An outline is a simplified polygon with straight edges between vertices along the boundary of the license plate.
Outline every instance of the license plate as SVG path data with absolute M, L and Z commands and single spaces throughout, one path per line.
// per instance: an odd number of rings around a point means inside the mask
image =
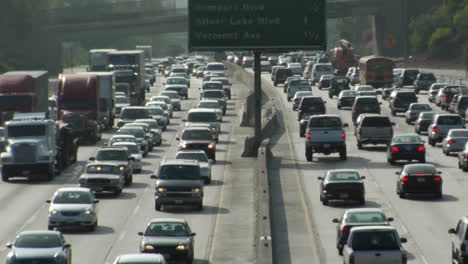
M 174 200 L 175 204 L 183 204 L 183 201 L 181 200 L 175 200 L 175 202 Z
M 330 144 L 324 144 L 323 147 L 325 148 L 329 148 L 330 146 Z
M 417 182 L 421 183 L 426 182 L 426 179 L 424 178 L 417 178 Z
M 345 199 L 349 197 L 349 195 L 347 193 L 343 193 L 338 196 L 342 199 Z

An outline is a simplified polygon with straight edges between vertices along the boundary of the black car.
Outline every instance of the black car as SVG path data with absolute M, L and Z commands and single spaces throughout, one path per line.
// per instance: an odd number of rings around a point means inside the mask
M 440 104 L 441 108 L 447 110 L 455 94 L 459 94 L 461 89 L 460 88 L 462 87 L 458 86 L 447 86 L 443 88 L 442 88 Z
M 413 86 L 416 79 L 420 71 L 416 69 L 403 69 L 401 74 L 398 79 L 398 84 L 396 84 L 400 87 L 407 86 Z
M 419 134 L 423 133 L 421 132 L 427 133 L 428 128 L 431 123 L 433 118 L 436 113 L 434 112 L 424 112 L 420 113 L 414 124 L 415 126 L 415 133 Z
M 337 223 L 336 229 L 337 233 L 336 245 L 338 250 L 339 255 L 342 255 L 343 247 L 347 242 L 349 235 L 350 231 L 353 227 L 366 226 L 389 226 L 391 221 L 395 220 L 394 219 L 385 215 L 381 208 L 354 208 L 346 210 L 341 218 L 335 218 L 331 221 L 334 223 Z
M 109 162 L 116 163 L 119 167 L 119 169 L 123 172 L 125 179 L 125 185 L 129 186 L 133 180 L 133 170 L 132 161 L 135 160 L 131 155 L 126 147 L 118 146 L 111 146 L 107 147 L 103 147 L 98 150 L 95 157 L 90 157 L 89 160 L 99 162 Z
M 421 90 L 429 90 L 429 88 L 432 84 L 437 82 L 437 80 L 434 74 L 432 73 L 422 73 L 418 74 L 415 81 L 414 82 L 414 90 L 416 94 Z
M 349 170 L 346 169 L 342 170 L 331 170 L 326 173 L 324 177 L 318 177 L 318 180 L 321 180 L 320 189 L 320 200 L 323 205 L 328 205 L 330 200 L 337 200 L 348 201 L 353 200 L 358 201 L 360 205 L 365 204 L 365 190 L 363 180 L 365 177 L 360 175 L 356 170 Z
M 155 253 L 163 255 L 166 260 L 173 261 L 183 261 L 187 263 L 193 263 L 194 259 L 194 237 L 196 234 L 192 232 L 187 222 L 183 219 L 161 218 L 152 220 L 147 226 L 145 232 L 138 232 L 138 235 L 142 236 L 140 244 L 140 253 Z
M 274 86 L 276 86 L 281 83 L 283 83 L 286 81 L 287 77 L 293 76 L 291 69 L 285 68 L 278 68 L 274 73 L 273 78 L 273 82 Z
M 381 103 L 378 101 L 377 97 L 373 96 L 357 96 L 352 107 L 352 119 L 353 123 L 355 123 L 357 118 L 360 114 L 367 113 L 371 113 L 380 114 L 381 109 L 380 106 Z
M 394 116 L 399 112 L 406 112 L 408 109 L 411 103 L 415 103 L 419 101 L 416 95 L 413 91 L 402 90 L 400 91 L 394 91 L 390 96 L 390 100 L 389 104 L 392 116 L 393 115 Z
M 422 163 L 426 163 L 426 149 L 424 145 L 424 141 L 417 135 L 413 135 L 398 135 L 393 137 L 387 149 L 387 161 L 391 164 L 395 164 L 395 161 L 400 160 L 406 160 L 408 161 L 417 160 Z
M 436 170 L 435 166 L 431 164 L 410 164 L 404 166 L 401 171 L 398 171 L 394 174 L 398 175 L 396 183 L 397 185 L 396 191 L 400 198 L 406 198 L 406 194 L 434 194 L 436 198 L 442 198 L 442 177 L 440 176 L 441 172 Z
M 352 107 L 357 96 L 357 92 L 356 91 L 348 90 L 343 90 L 345 91 L 341 91 L 338 97 L 337 104 L 337 108 L 340 109 L 344 107 Z
M 341 91 L 350 89 L 349 84 L 350 84 L 350 80 L 346 77 L 338 76 L 336 76 L 331 79 L 331 83 L 328 93 L 330 99 L 334 97 L 332 96 L 337 96 L 339 95 Z
M 301 120 L 302 116 L 307 115 L 305 114 L 315 115 L 326 114 L 326 110 L 325 106 L 326 102 L 325 100 L 324 102 L 320 96 L 304 96 L 306 97 L 302 97 L 298 107 L 298 121 Z
M 307 125 L 311 115 L 309 114 L 305 114 L 307 115 L 303 115 L 302 117 L 299 121 L 299 136 L 301 137 L 305 137 L 305 133 L 307 128 Z

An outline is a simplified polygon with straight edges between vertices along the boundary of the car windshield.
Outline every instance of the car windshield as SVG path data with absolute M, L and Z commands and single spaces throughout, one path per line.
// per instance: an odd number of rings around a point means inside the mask
M 426 120 L 432 120 L 435 114 L 436 113 L 430 112 L 424 112 L 420 114 L 421 119 Z
M 168 78 L 166 82 L 166 84 L 170 85 L 177 84 L 185 85 L 188 82 L 183 78 Z
M 359 88 L 358 86 L 356 90 L 359 91 L 372 91 L 376 90 L 372 87 L 364 86 L 360 86 Z
M 321 98 L 314 97 L 310 98 L 308 97 L 304 97 L 302 100 L 302 104 L 301 102 L 302 107 L 307 106 L 316 106 L 318 107 L 323 105 L 323 102 Z
M 291 87 L 292 86 L 310 86 L 310 84 L 308 80 L 302 80 L 294 79 L 289 82 L 289 86 Z
M 204 82 L 203 87 L 204 91 L 206 89 L 223 89 L 223 84 L 219 82 L 215 83 L 205 83 Z
M 386 222 L 387 220 L 385 216 L 382 212 L 351 212 L 353 213 L 348 213 L 345 219 L 346 224 L 347 223 L 377 223 Z
M 132 135 L 136 137 L 137 138 L 142 138 L 146 135 L 145 134 L 143 129 L 129 128 L 122 128 L 117 131 L 117 134 L 122 135 Z
M 60 238 L 58 234 L 21 234 L 17 239 L 15 243 L 15 247 L 20 248 L 52 248 L 61 247 L 62 243 Z
M 314 117 L 309 120 L 309 124 L 308 127 L 311 128 L 329 128 L 327 129 L 334 128 L 342 128 L 342 123 L 340 118 L 338 117 Z
M 222 91 L 205 91 L 204 93 L 203 91 L 202 97 L 207 98 L 223 98 L 224 96 L 224 92 Z
M 180 97 L 177 92 L 162 92 L 161 95 L 167 96 L 172 99 L 180 99 Z
M 131 109 L 128 108 L 123 110 L 120 116 L 121 119 L 141 119 L 148 118 L 150 117 L 148 113 L 147 109 Z
M 398 93 L 397 98 L 402 101 L 416 101 L 417 99 L 415 93 Z
M 432 74 L 421 74 L 420 76 L 420 80 L 427 80 L 432 81 L 436 80 L 435 76 Z
M 129 103 L 129 99 L 126 97 L 116 97 L 115 99 L 115 103 L 118 104 L 127 104 Z
M 198 108 L 206 108 L 219 109 L 220 107 L 219 103 L 214 101 L 212 102 L 201 102 L 198 104 Z
M 11 125 L 7 126 L 8 136 L 9 138 L 28 137 L 42 137 L 46 135 L 47 126 L 44 124 L 40 124 L 42 125 Z
M 295 93 L 295 97 L 298 98 L 307 96 L 311 96 L 312 94 L 312 92 L 310 91 L 300 91 L 302 92 L 297 92 Z
M 203 130 L 185 130 L 183 133 L 181 138 L 184 140 L 212 140 L 212 134 L 209 130 L 205 130 L 205 129 Z
M 387 127 L 391 126 L 391 123 L 388 117 L 366 117 L 362 122 L 362 126 L 367 127 Z
M 187 120 L 189 122 L 209 122 L 209 123 L 213 122 L 217 122 L 217 114 L 214 112 L 191 112 L 193 113 L 189 113 Z
M 152 108 L 147 108 L 148 113 L 151 115 L 164 115 L 164 110 L 162 108 L 158 107 L 150 107 Z
M 445 89 L 445 93 L 451 93 L 456 94 L 454 93 L 459 93 L 460 91 L 459 87 L 448 87 Z
M 357 102 L 356 100 L 356 105 L 377 105 L 378 103 L 377 99 L 375 98 L 358 98 Z
M 150 129 L 159 129 L 159 125 L 158 125 L 157 121 L 151 120 L 135 120 L 135 122 L 143 123 L 148 125 Z
M 359 174 L 357 172 L 353 171 L 335 171 L 337 172 L 332 172 L 328 173 L 327 178 L 327 180 L 332 181 L 350 181 L 359 180 L 361 179 Z
M 182 179 L 193 180 L 200 179 L 200 171 L 199 166 L 189 165 L 163 165 L 160 170 L 159 174 L 159 178 L 162 179 Z
M 411 166 L 407 166 L 403 169 L 408 173 L 406 174 L 416 174 L 420 175 L 425 174 L 436 174 L 437 172 L 435 166 L 431 165 L 409 165 Z
M 52 201 L 52 203 L 57 204 L 88 204 L 92 203 L 92 198 L 89 192 L 77 191 L 62 191 L 57 193 L 54 197 Z
M 183 223 L 165 222 L 158 222 L 156 223 L 151 223 L 147 228 L 144 234 L 146 236 L 159 236 L 180 237 L 185 237 L 190 236 L 186 227 Z
M 102 161 L 115 160 L 124 161 L 128 160 L 128 155 L 126 151 L 120 150 L 102 150 L 98 152 L 96 156 L 96 159 Z M 130 138 L 126 138 L 127 141 Z M 120 142 L 118 141 L 112 141 L 115 142 Z
M 196 161 L 203 162 L 208 162 L 208 159 L 205 153 L 179 153 L 176 158 L 179 159 L 198 160 Z
M 316 71 L 323 72 L 330 72 L 332 71 L 332 67 L 329 65 L 319 65 L 316 67 Z
M 395 136 L 392 141 L 392 143 L 397 143 L 401 144 L 410 143 L 422 143 L 421 137 L 417 136 L 407 135 L 409 136 Z
M 220 82 L 224 85 L 230 85 L 229 80 L 225 78 L 213 78 L 212 81 Z
M 425 104 L 415 104 L 410 106 L 410 110 L 431 110 L 431 107 L 429 105 Z
M 209 64 L 206 66 L 206 70 L 211 71 L 224 71 L 224 65 L 222 64 Z
M 466 130 L 459 130 L 457 131 L 452 131 L 450 134 L 451 137 L 464 137 L 464 138 L 468 137 L 468 131 Z
M 440 125 L 462 125 L 463 123 L 461 117 L 457 116 L 442 116 L 438 118 L 438 122 L 436 122 Z
M 387 250 L 399 250 L 399 245 L 397 237 L 394 231 L 365 231 L 361 232 L 357 232 L 352 235 L 352 249 L 356 251 Z
M 117 145 L 118 146 L 122 146 L 126 147 L 129 153 L 132 154 L 138 154 L 140 153 L 140 149 L 139 149 L 138 145 L 134 144 L 125 145 L 127 144 L 119 145 L 121 144 Z
M 343 97 L 355 97 L 357 96 L 357 92 L 353 91 L 343 91 L 341 92 Z
M 121 172 L 118 166 L 110 165 L 106 165 L 99 164 L 95 165 L 89 165 L 86 169 L 86 173 L 89 174 L 120 174 Z

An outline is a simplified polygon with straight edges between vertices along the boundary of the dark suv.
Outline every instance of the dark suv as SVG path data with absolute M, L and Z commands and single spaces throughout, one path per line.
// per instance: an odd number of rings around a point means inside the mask
M 442 109 L 448 110 L 450 104 L 455 94 L 459 94 L 461 89 L 460 88 L 462 87 L 458 86 L 447 86 L 443 88 L 440 89 L 443 90 L 439 92 L 440 100 L 440 105 Z
M 276 86 L 281 83 L 283 83 L 286 81 L 287 77 L 293 76 L 291 69 L 285 68 L 278 68 L 274 73 L 273 78 L 273 82 L 274 86 Z
M 419 100 L 418 99 L 416 95 L 413 91 L 408 91 L 401 90 L 397 91 L 394 91 L 390 96 L 390 100 L 389 104 L 392 116 L 393 115 L 394 116 L 399 112 L 405 112 L 408 110 L 410 103 L 415 103 Z
M 414 85 L 414 81 L 416 80 L 418 75 L 420 72 L 419 70 L 415 69 L 403 69 L 399 77 L 398 78 L 397 86 L 401 87 L 408 86 L 412 86 Z
M 193 127 L 187 127 L 182 131 L 181 135 L 176 138 L 179 140 L 178 150 L 190 150 L 197 149 L 205 151 L 209 159 L 212 159 L 215 164 L 216 160 L 216 142 L 214 138 L 212 133 L 208 127 Z
M 109 162 L 116 163 L 119 167 L 120 170 L 124 172 L 125 183 L 128 187 L 132 182 L 133 176 L 133 171 L 132 160 L 134 160 L 129 152 L 126 147 L 112 146 L 107 147 L 103 147 L 97 151 L 96 156 L 89 158 L 89 160 L 99 162 Z
M 197 160 L 170 159 L 162 162 L 157 171 L 151 178 L 157 180 L 155 186 L 155 210 L 161 211 L 163 205 L 169 204 L 172 205 L 195 205 L 197 210 L 201 211 L 203 208 L 203 198 L 204 194 L 203 187 L 203 180 L 200 173 L 200 167 Z
M 352 120 L 354 124 L 359 115 L 365 113 L 371 113 L 380 114 L 381 110 L 380 105 L 381 104 L 375 96 L 357 96 L 352 107 Z
M 317 96 L 306 96 L 302 98 L 301 97 L 301 102 L 299 103 L 298 110 L 298 122 L 305 114 L 314 115 L 324 114 L 326 113 L 326 109 L 325 107 L 326 101 L 323 101 L 321 97 Z
M 434 74 L 432 73 L 422 73 L 418 74 L 415 81 L 414 82 L 414 91 L 416 94 L 421 90 L 429 90 L 429 88 L 432 84 L 437 82 L 437 80 Z

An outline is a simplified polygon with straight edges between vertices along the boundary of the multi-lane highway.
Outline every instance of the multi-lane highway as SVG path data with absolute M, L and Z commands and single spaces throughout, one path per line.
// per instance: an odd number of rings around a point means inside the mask
M 318 176 L 323 176 L 328 169 L 356 169 L 365 177 L 366 199 L 365 207 L 380 207 L 387 215 L 396 218 L 392 224 L 398 229 L 401 236 L 409 239 L 404 246 L 408 251 L 408 263 L 450 263 L 451 251 L 448 229 L 454 227 L 461 216 L 466 214 L 468 206 L 468 175 L 457 168 L 457 156 L 444 156 L 439 143 L 435 148 L 428 145 L 426 136 L 422 136 L 426 143 L 427 150 L 426 159 L 443 172 L 443 196 L 441 200 L 426 198 L 400 199 L 396 193 L 396 177 L 395 172 L 401 170 L 403 163 L 394 166 L 386 162 L 386 146 L 370 146 L 358 151 L 355 139 L 350 110 L 337 110 L 336 99 L 328 99 L 328 91 L 312 88 L 314 95 L 320 96 L 327 101 L 326 108 L 327 114 L 338 114 L 350 127 L 346 128 L 348 159 L 341 161 L 336 153 L 328 156 L 321 154 L 314 155 L 313 163 L 305 160 L 304 138 L 300 138 L 296 112 L 292 111 L 292 104 L 287 101 L 281 87 L 272 87 L 269 74 L 262 74 L 263 89 L 270 98 L 275 100 L 284 120 L 284 127 L 278 128 L 278 133 L 274 138 L 273 154 L 275 158 L 270 164 L 273 199 L 273 216 L 274 254 L 276 263 L 306 263 L 312 259 L 316 263 L 342 263 L 342 257 L 338 255 L 336 248 L 336 224 L 332 223 L 332 218 L 339 218 L 346 209 L 360 206 L 356 204 L 337 203 L 327 206 L 322 205 L 319 199 L 319 185 Z M 393 134 L 414 133 L 414 127 L 405 123 L 403 115 L 392 117 L 387 102 L 378 97 L 382 104 L 382 114 L 389 116 L 396 123 Z M 419 95 L 419 102 L 428 103 L 427 94 L 423 93 Z M 434 111 L 444 112 L 433 104 Z
M 201 212 L 178 209 L 160 212 L 154 211 L 154 181 L 149 177 L 155 170 L 162 159 L 175 157 L 177 146 L 176 134 L 181 131 L 184 124 L 182 120 L 190 108 L 195 107 L 199 99 L 199 87 L 201 87 L 201 79 L 192 78 L 192 85 L 189 91 L 189 99 L 182 102 L 182 111 L 175 112 L 168 129 L 163 132 L 163 143 L 161 147 L 156 147 L 143 161 L 143 173 L 134 174 L 133 184 L 125 189 L 117 198 L 112 195 L 98 194 L 98 217 L 99 225 L 95 232 L 84 232 L 76 230 L 63 230 L 67 240 L 72 246 L 73 263 L 112 263 L 118 254 L 139 253 L 140 238 L 136 233 L 144 230 L 149 221 L 154 218 L 169 217 L 186 219 L 195 233 L 195 263 L 208 263 L 209 258 L 215 258 L 213 250 L 215 243 L 218 250 L 223 250 L 223 243 L 217 240 L 220 236 L 218 226 L 225 222 L 222 218 L 227 219 L 231 214 L 230 210 L 244 199 L 235 199 L 230 190 L 223 190 L 232 186 L 233 169 L 231 161 L 238 157 L 237 151 L 231 151 L 231 147 L 240 150 L 238 137 L 233 135 L 232 131 L 239 123 L 238 109 L 245 89 L 241 84 L 233 83 L 233 98 L 228 103 L 227 115 L 223 118 L 222 131 L 217 148 L 217 161 L 212 170 L 212 184 L 205 186 L 204 208 Z M 29 182 L 18 179 L 0 185 L 0 217 L 3 223 L 0 227 L 0 245 L 5 245 L 7 241 L 12 241 L 21 230 L 47 230 L 48 205 L 45 201 L 51 198 L 55 190 L 62 187 L 78 186 L 78 178 L 89 158 L 95 155 L 97 149 L 105 144 L 115 130 L 104 133 L 102 141 L 95 146 L 79 146 L 79 161 L 50 182 Z M 157 81 L 147 96 L 157 95 L 163 87 L 164 78 L 159 75 Z M 0 259 L 2 264 L 9 250 L 3 246 L 0 249 Z M 253 206 L 247 205 L 248 210 L 242 218 L 248 220 L 253 214 Z M 247 176 L 254 173 L 251 164 L 244 164 L 248 171 L 243 172 Z M 252 193 L 251 189 L 245 188 L 245 192 Z M 248 251 L 243 257 L 251 257 Z M 246 199 L 251 195 L 245 195 Z

